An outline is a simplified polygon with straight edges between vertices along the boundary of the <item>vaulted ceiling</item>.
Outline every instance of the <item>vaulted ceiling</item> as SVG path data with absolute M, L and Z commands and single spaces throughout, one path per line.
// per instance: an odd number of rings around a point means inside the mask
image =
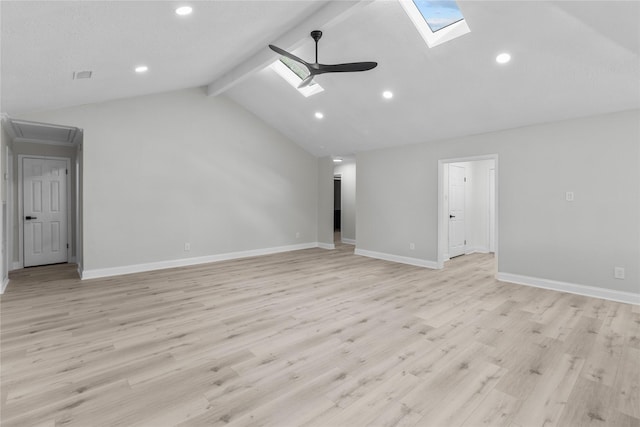
M 640 2 L 630 1 L 457 1 L 472 32 L 430 50 L 396 0 L 356 1 L 192 1 L 193 14 L 179 18 L 173 10 L 187 1 L 96 2 L 1 1 L 2 23 L 1 110 L 11 115 L 199 86 L 213 96 L 228 96 L 315 155 L 345 155 L 370 149 L 443 139 L 570 118 L 640 108 Z M 304 58 L 313 59 L 313 43 L 307 34 L 316 28 L 324 31 L 318 58 L 325 63 L 378 61 L 377 69 L 361 73 L 326 74 L 315 79 L 325 90 L 306 99 L 267 66 L 278 57 L 266 47 L 271 42 Z M 504 65 L 496 64 L 495 57 L 500 52 L 510 52 L 513 61 Z M 93 71 L 91 79 L 72 79 L 74 71 Z M 139 64 L 148 65 L 149 71 L 139 76 L 132 69 Z M 392 99 L 382 99 L 384 89 L 395 93 Z M 320 120 L 313 115 L 320 110 L 325 116 Z

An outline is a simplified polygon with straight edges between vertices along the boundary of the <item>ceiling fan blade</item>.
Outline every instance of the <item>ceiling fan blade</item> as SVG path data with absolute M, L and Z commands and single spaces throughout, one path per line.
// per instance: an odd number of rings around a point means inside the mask
M 305 78 L 298 86 L 298 90 L 299 89 L 303 88 L 309 85 L 312 81 L 315 74 L 311 74 Z
M 332 72 L 354 72 L 371 70 L 377 66 L 377 62 L 358 62 L 356 63 L 350 63 L 330 65 L 324 64 L 318 64 L 318 68 L 316 71 L 317 74 Z
M 309 86 L 312 82 L 315 75 L 319 74 L 335 72 L 355 72 L 371 70 L 377 66 L 377 62 L 365 62 L 334 64 L 318 64 L 318 42 L 322 36 L 322 31 L 315 30 L 310 33 L 315 42 L 315 52 L 316 54 L 314 63 L 309 63 L 294 55 L 276 46 L 269 44 L 269 48 L 283 57 L 296 62 L 306 67 L 309 73 L 300 83 L 298 86 L 299 89 Z M 282 62 L 301 78 L 307 74 L 300 70 L 298 66 L 287 61 L 281 58 Z
M 278 47 L 273 45 L 269 45 L 270 48 L 277 53 L 300 63 L 304 65 L 308 68 L 310 68 L 310 64 L 298 57 Z

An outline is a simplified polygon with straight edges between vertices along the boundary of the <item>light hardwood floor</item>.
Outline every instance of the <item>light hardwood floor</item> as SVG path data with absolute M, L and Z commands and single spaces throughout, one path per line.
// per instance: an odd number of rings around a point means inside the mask
M 451 260 L 445 270 L 437 271 L 354 256 L 351 246 L 341 245 L 334 251 L 315 249 L 190 267 L 81 282 L 70 265 L 26 269 L 12 274 L 8 290 L 1 298 L 1 426 L 260 426 L 553 426 L 640 426 L 640 308 L 635 306 L 499 282 L 493 279 L 494 259 L 489 255 L 470 255 Z

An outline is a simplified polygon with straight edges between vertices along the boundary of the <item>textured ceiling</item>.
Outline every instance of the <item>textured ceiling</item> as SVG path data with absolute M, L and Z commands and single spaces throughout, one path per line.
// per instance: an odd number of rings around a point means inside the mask
M 396 0 L 366 1 L 317 27 L 304 29 L 304 23 L 321 14 L 326 2 L 282 1 L 231 1 L 193 2 L 194 14 L 182 19 L 172 13 L 178 2 L 98 2 L 13 2 L 3 0 L 0 4 L 2 19 L 2 112 L 12 114 L 108 100 L 215 83 L 241 69 L 241 78 L 224 93 L 315 155 L 346 155 L 370 149 L 435 140 L 640 107 L 640 1 L 568 1 L 564 2 L 522 1 L 458 1 L 459 5 L 471 29 L 471 33 L 429 50 Z M 289 40 L 283 47 L 304 58 L 313 59 L 313 44 L 306 34 L 313 29 L 324 30 L 318 59 L 325 63 L 377 60 L 379 67 L 369 72 L 322 75 L 316 78 L 326 91 L 306 99 L 271 70 L 263 67 L 269 60 L 268 42 Z M 495 56 L 504 50 L 510 52 L 513 59 L 508 65 L 496 65 Z M 93 70 L 90 80 L 72 80 L 73 71 Z M 141 62 L 151 67 L 148 75 L 138 76 L 131 69 Z M 259 57 L 261 61 L 257 71 L 246 74 L 246 62 Z M 392 90 L 395 98 L 383 101 L 381 91 Z M 322 121 L 314 118 L 316 110 L 325 113 Z
M 195 1 L 193 15 L 179 17 L 173 11 L 185 1 L 2 1 L 0 5 L 1 23 L 2 95 L 1 112 L 12 114 L 36 111 L 206 85 L 264 47 L 267 40 L 272 40 L 323 5 L 321 1 Z M 73 80 L 73 71 L 93 70 L 92 79 Z M 150 70 L 144 75 L 136 75 L 132 70 L 139 64 L 146 64 Z

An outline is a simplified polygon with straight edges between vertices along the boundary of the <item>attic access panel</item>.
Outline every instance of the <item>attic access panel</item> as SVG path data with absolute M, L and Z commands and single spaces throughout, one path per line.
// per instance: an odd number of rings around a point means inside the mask
M 79 129 L 75 127 L 56 125 L 13 119 L 10 121 L 16 140 L 21 141 L 44 142 L 68 144 L 73 144 Z

